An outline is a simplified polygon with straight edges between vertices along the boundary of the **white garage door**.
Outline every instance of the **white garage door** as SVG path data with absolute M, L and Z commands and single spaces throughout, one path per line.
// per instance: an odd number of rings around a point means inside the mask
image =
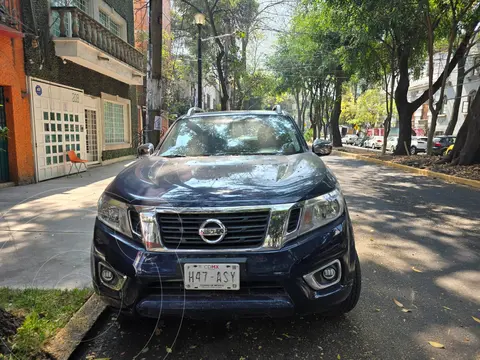
M 37 180 L 40 181 L 68 174 L 70 166 L 67 152 L 72 149 L 80 158 L 85 159 L 85 126 L 83 100 L 83 90 L 65 87 L 32 79 L 31 85 L 35 145 Z

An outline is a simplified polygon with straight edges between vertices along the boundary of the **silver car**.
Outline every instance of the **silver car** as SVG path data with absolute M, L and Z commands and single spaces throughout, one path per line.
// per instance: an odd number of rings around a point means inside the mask
M 415 137 L 412 137 L 410 151 L 411 154 L 414 155 L 421 152 L 426 152 L 427 148 L 427 137 L 419 136 Z
M 391 136 L 387 138 L 387 149 L 391 151 L 392 153 L 395 151 L 398 144 L 398 137 L 396 136 Z

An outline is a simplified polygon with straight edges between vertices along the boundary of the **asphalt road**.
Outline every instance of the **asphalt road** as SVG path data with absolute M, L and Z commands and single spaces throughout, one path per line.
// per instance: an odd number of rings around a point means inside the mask
M 363 290 L 360 302 L 351 313 L 336 319 L 317 317 L 206 322 L 183 319 L 162 319 L 158 322 L 147 320 L 139 322 L 117 321 L 114 313 L 106 312 L 74 354 L 71 359 L 99 358 L 126 359 L 266 359 L 480 359 L 480 325 L 471 316 L 480 317 L 480 191 L 443 182 L 356 160 L 330 156 L 324 159 L 338 177 L 347 199 L 352 217 L 363 274 Z M 431 346 L 429 340 L 444 344 L 444 350 Z M 392 299 L 395 299 L 412 312 L 404 312 Z

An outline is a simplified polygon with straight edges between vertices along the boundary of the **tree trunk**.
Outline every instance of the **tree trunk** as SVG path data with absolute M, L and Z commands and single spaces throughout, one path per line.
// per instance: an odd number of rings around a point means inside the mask
M 317 130 L 316 128 L 314 116 L 313 111 L 314 97 L 313 90 L 311 93 L 310 106 L 309 110 L 310 110 L 309 114 L 309 118 L 311 126 L 313 129 L 314 139 L 316 139 L 316 134 Z
M 408 61 L 409 55 L 409 50 L 399 47 L 397 54 L 399 71 L 399 75 L 397 87 L 395 91 L 395 101 L 399 117 L 399 130 L 398 145 L 395 151 L 395 155 L 407 155 L 404 143 L 408 149 L 410 148 L 412 127 L 411 124 L 412 120 L 412 116 L 415 110 L 408 101 L 409 75 Z
M 302 117 L 301 126 L 302 134 L 305 130 L 305 115 L 308 103 L 307 98 L 307 97 L 304 93 L 303 97 L 302 108 Z
M 217 55 L 216 60 L 216 64 L 219 80 L 221 87 L 221 95 L 220 99 L 221 105 L 221 110 L 223 111 L 227 110 L 229 97 L 228 92 L 228 90 L 225 77 L 222 66 L 222 61 L 225 54 L 225 51 L 221 50 Z
M 408 60 L 410 55 L 410 49 L 403 47 L 399 47 L 397 51 L 397 55 L 399 71 L 399 79 L 397 87 L 395 91 L 395 100 L 399 116 L 399 135 L 398 144 L 395 155 L 406 155 L 406 150 L 404 144 L 405 142 L 408 149 L 410 148 L 412 131 L 411 126 L 411 121 L 413 113 L 424 103 L 428 100 L 429 89 L 425 90 L 423 94 L 410 103 L 408 100 L 409 76 Z M 472 28 L 468 29 L 448 65 L 433 84 L 432 89 L 434 94 L 440 88 L 445 70 L 448 77 L 458 63 L 461 58 L 463 58 L 468 48 L 468 44 L 474 32 L 475 23 Z
M 341 136 L 339 128 L 339 120 L 341 112 L 342 92 L 342 85 L 344 81 L 344 73 L 340 65 L 337 69 L 335 84 L 335 101 L 330 121 L 331 129 L 333 140 L 333 147 L 342 147 Z
M 459 60 L 458 67 L 456 90 L 453 108 L 451 120 L 450 121 L 445 132 L 445 135 L 452 135 L 457 123 L 463 89 L 463 85 L 465 76 L 465 69 L 466 57 L 464 57 Z
M 469 165 L 475 163 L 480 163 L 480 88 L 479 88 L 474 99 L 473 100 L 463 124 L 459 131 L 452 153 L 452 164 L 459 165 Z
M 297 110 L 297 124 L 301 129 L 301 120 L 302 110 L 300 104 L 300 90 L 296 89 L 295 90 L 295 94 L 294 94 Z

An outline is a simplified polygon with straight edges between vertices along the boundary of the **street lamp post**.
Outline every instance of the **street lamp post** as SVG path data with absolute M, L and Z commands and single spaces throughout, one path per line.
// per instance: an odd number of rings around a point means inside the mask
M 202 56 L 201 41 L 202 43 L 201 36 L 201 28 L 205 23 L 205 15 L 201 13 L 197 13 L 195 16 L 195 23 L 197 24 L 198 30 L 198 60 L 197 58 L 198 66 L 198 80 L 197 107 L 202 108 L 203 103 L 202 92 Z

